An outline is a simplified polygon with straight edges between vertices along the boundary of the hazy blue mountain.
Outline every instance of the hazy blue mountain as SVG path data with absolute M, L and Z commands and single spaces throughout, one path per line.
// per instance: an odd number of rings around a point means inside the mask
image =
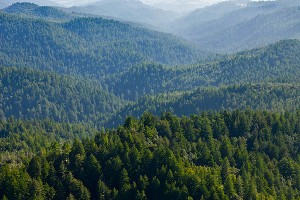
M 280 40 L 287 39 L 300 39 L 300 9 L 296 7 L 297 8 L 288 8 L 282 9 L 273 13 L 263 15 L 259 15 L 252 19 L 239 23 L 236 25 L 205 36 L 204 37 L 195 39 L 200 46 L 204 46 L 221 52 L 229 52 L 236 51 L 258 47 L 266 45 Z
M 198 9 L 189 13 L 186 15 L 177 19 L 173 22 L 171 23 L 170 27 L 174 33 L 175 30 L 175 32 L 184 34 L 186 32 L 191 31 L 188 29 L 192 29 L 197 27 L 201 23 L 210 21 L 215 20 L 221 17 L 226 14 L 242 8 L 243 6 L 235 1 L 227 1 L 219 3 L 206 7 Z
M 173 25 L 175 30 L 179 30 L 184 34 L 190 34 L 199 35 L 207 34 L 221 30 L 225 28 L 233 26 L 243 21 L 251 19 L 258 15 L 273 12 L 281 7 L 278 2 L 252 2 L 245 4 L 241 4 L 236 1 L 229 1 L 227 2 L 223 2 L 207 7 L 197 10 L 189 14 L 174 21 Z
M 297 28 L 298 21 L 300 21 L 298 16 L 299 10 L 297 5 L 300 2 L 293 1 L 289 2 L 277 1 L 269 1 L 261 2 L 249 2 L 237 9 L 240 4 L 236 2 L 226 2 L 202 9 L 198 10 L 183 18 L 179 19 L 173 23 L 173 31 L 187 39 L 194 42 L 200 46 L 213 51 L 224 52 L 235 52 L 241 50 L 262 46 L 284 39 L 300 38 L 298 36 L 299 31 Z M 202 16 L 202 13 L 209 12 L 213 8 L 217 8 L 213 11 L 217 13 L 220 9 L 220 15 L 212 15 L 212 17 L 206 17 Z M 224 10 L 225 5 L 229 6 L 230 9 Z M 235 7 L 231 5 L 237 5 Z
M 102 16 L 111 17 L 125 21 L 135 22 L 145 24 L 149 24 L 155 26 L 164 26 L 177 17 L 178 13 L 163 10 L 155 8 L 145 4 L 138 0 L 103 0 L 92 4 L 84 6 L 78 7 L 73 7 L 68 10 L 74 11 L 80 13 L 85 13 L 98 15 Z

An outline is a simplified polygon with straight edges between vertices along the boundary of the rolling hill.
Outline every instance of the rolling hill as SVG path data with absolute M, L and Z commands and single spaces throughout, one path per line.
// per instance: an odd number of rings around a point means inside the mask
M 101 18 L 87 14 L 74 13 L 70 10 L 27 3 L 16 3 L 0 11 L 0 200 L 48 199 L 85 200 L 105 199 L 120 200 L 172 199 L 177 200 L 210 199 L 238 200 L 269 199 L 299 199 L 300 193 L 300 40 L 287 38 L 298 38 L 300 11 L 299 0 L 258 1 L 236 0 L 197 10 L 177 23 L 191 22 L 184 25 L 184 31 L 195 30 L 194 42 L 221 52 L 230 52 L 240 49 L 257 47 L 231 54 L 211 55 L 196 48 L 184 40 L 168 34 L 145 29 L 146 25 Z M 170 16 L 164 17 L 165 12 L 148 7 L 135 0 L 104 0 L 86 8 L 123 18 L 149 24 L 162 18 L 168 22 Z M 195 1 L 174 0 L 172 4 L 186 5 Z M 197 32 L 205 41 L 197 40 Z
M 14 14 L 0 13 L 0 40 L 1 44 L 0 51 L 0 64 L 7 66 L 27 66 L 34 67 L 39 69 L 48 70 L 71 74 L 79 74 L 99 78 L 104 75 L 122 71 L 139 63 L 146 61 L 167 64 L 184 64 L 195 62 L 200 59 L 206 54 L 193 47 L 185 41 L 168 34 L 148 30 L 112 20 L 108 20 L 101 18 L 78 18 L 63 22 L 54 22 L 41 19 L 34 19 Z
M 224 16 L 224 15 L 240 9 L 244 6 L 239 4 L 235 1 L 223 1 L 225 2 L 218 3 L 211 6 L 206 7 L 197 9 L 175 20 L 169 25 L 171 30 L 176 33 L 179 34 L 185 35 L 185 33 L 188 34 L 192 32 L 192 29 L 198 29 L 198 26 L 200 26 L 205 22 L 212 22 L 210 21 L 216 20 Z
M 0 67 L 0 86 L 1 90 L 0 107 L 0 118 L 3 119 L 13 116 L 17 119 L 25 119 L 29 120 L 34 119 L 48 119 L 59 122 L 92 122 L 100 124 L 119 109 L 126 103 L 126 101 L 122 101 L 113 95 L 103 90 L 101 86 L 95 81 L 87 80 L 82 78 L 56 74 L 52 72 L 43 72 L 38 70 L 27 68 L 5 67 Z
M 232 95 L 242 99 L 241 105 L 231 102 L 220 102 L 214 109 L 229 108 L 243 108 L 244 104 L 253 108 L 279 109 L 279 107 L 287 106 L 281 96 L 275 98 L 271 106 L 265 99 L 256 101 L 254 97 L 261 94 L 255 92 L 252 86 L 248 89 L 251 93 L 241 94 L 230 89 L 230 87 L 243 87 L 243 85 L 251 84 L 268 87 L 264 84 L 275 85 L 287 84 L 278 88 L 285 88 L 299 82 L 300 72 L 299 64 L 300 40 L 284 40 L 271 45 L 221 57 L 207 62 L 200 62 L 196 64 L 188 64 L 196 61 L 201 58 L 199 51 L 193 48 L 186 42 L 171 35 L 148 30 L 112 20 L 100 18 L 77 18 L 60 22 L 50 21 L 44 18 L 36 19 L 27 16 L 23 17 L 13 11 L 14 14 L 0 13 L 0 40 L 2 44 L 0 48 L 0 64 L 7 66 L 26 67 L 95 79 L 102 88 L 111 95 L 115 95 L 117 99 L 132 101 L 126 109 L 126 113 L 135 113 L 136 107 L 140 107 L 140 112 L 144 109 L 152 109 L 155 104 L 151 103 L 151 99 L 161 99 L 167 94 L 173 98 L 173 107 L 168 100 L 160 102 L 163 106 L 155 108 L 156 113 L 171 107 L 180 108 L 175 102 L 191 102 L 186 105 L 193 107 L 185 110 L 201 110 L 197 98 L 205 93 L 209 96 L 219 99 L 226 97 L 216 95 L 216 93 L 231 93 L 227 99 L 231 99 Z M 119 108 L 114 108 L 114 100 L 112 106 L 107 100 L 107 106 L 113 108 L 110 116 L 108 111 L 103 114 L 105 119 L 117 112 L 122 113 Z M 291 99 L 290 109 L 294 109 L 298 105 L 296 96 L 286 96 Z M 32 6 L 34 10 L 40 7 L 33 4 L 17 4 L 15 6 Z M 83 121 L 88 119 L 79 113 L 76 120 Z M 246 101 L 247 96 L 254 99 L 252 103 Z M 187 96 L 193 100 L 179 99 L 183 96 Z M 285 14 L 294 18 L 295 12 Z M 19 116 L 14 110 L 12 115 Z M 92 117 L 91 121 L 95 121 L 96 117 Z M 197 88 L 202 88 L 196 94 Z M 127 105 L 127 101 L 120 105 Z M 279 106 L 275 106 L 277 100 Z M 207 109 L 213 108 L 209 105 Z
M 286 40 L 261 48 L 234 54 L 223 60 L 216 62 L 188 67 L 170 68 L 162 66 L 146 65 L 134 68 L 114 79 L 107 81 L 107 85 L 112 86 L 118 92 L 124 91 L 124 97 L 134 100 L 109 121 L 108 125 L 117 124 L 124 120 L 126 115 L 140 116 L 146 110 L 158 115 L 162 112 L 167 111 L 171 111 L 178 115 L 188 115 L 205 110 L 247 109 L 245 108 L 272 110 L 280 111 L 287 110 L 295 110 L 299 109 L 300 103 L 299 84 L 300 70 L 299 63 L 300 41 L 296 40 Z M 129 81 L 131 76 L 135 81 Z
M 257 2 L 249 2 L 242 5 L 237 2 L 225 2 L 206 8 L 200 9 L 186 16 L 175 21 L 172 26 L 173 32 L 191 41 L 200 46 L 212 51 L 226 53 L 239 51 L 264 46 L 283 39 L 299 39 L 300 30 L 297 28 L 299 23 L 299 2 L 294 1 L 289 3 L 282 1 L 261 1 Z
M 126 98 L 136 100 L 144 95 L 154 95 L 160 93 L 192 90 L 199 87 L 230 85 L 253 83 L 295 83 L 299 82 L 300 72 L 299 62 L 300 44 L 300 40 L 284 40 L 268 46 L 238 53 L 230 55 L 228 57 L 205 63 L 186 66 L 182 66 L 172 67 L 150 63 L 141 64 L 128 69 L 123 72 L 107 76 L 103 81 L 103 84 L 108 86 L 115 94 L 121 94 Z
M 109 17 L 112 17 L 118 20 L 139 23 L 144 24 L 148 24 L 158 28 L 165 26 L 173 20 L 179 16 L 179 14 L 171 11 L 168 11 L 156 8 L 150 6 L 145 4 L 138 0 L 102 0 L 91 4 L 78 7 L 74 7 L 67 9 L 70 11 L 74 11 L 78 13 L 84 13 L 97 15 Z
M 227 52 L 238 51 L 246 49 L 250 49 L 267 45 L 274 42 L 285 39 L 300 39 L 300 30 L 299 26 L 300 22 L 300 8 L 285 8 L 270 14 L 259 15 L 252 19 L 247 21 L 242 22 L 232 27 L 219 31 L 208 36 L 208 35 L 200 39 L 196 39 L 198 44 L 201 46 L 205 46 L 211 49 L 216 49 L 221 52 Z
M 166 93 L 154 96 L 146 96 L 140 99 L 136 103 L 132 103 L 122 109 L 112 118 L 105 124 L 108 126 L 114 126 L 121 123 L 128 116 L 141 117 L 145 111 L 158 115 L 165 112 L 171 112 L 178 116 L 187 116 L 200 113 L 205 111 L 240 110 L 250 109 L 259 110 L 286 111 L 295 111 L 299 109 L 300 103 L 300 84 L 256 84 L 250 85 L 237 85 L 217 87 L 211 87 L 200 88 L 195 91 L 182 92 Z

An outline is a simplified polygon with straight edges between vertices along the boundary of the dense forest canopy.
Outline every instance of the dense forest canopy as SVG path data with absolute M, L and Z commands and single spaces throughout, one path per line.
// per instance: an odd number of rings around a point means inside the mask
M 72 12 L 83 8 L 65 8 L 42 6 L 29 3 L 17 3 L 0 11 L 0 199 L 6 200 L 41 199 L 140 199 L 226 199 L 263 199 L 298 200 L 300 196 L 300 41 L 292 38 L 299 38 L 299 9 L 293 0 L 288 3 L 281 1 L 263 2 L 231 1 L 198 10 L 172 23 L 182 23 L 192 17 L 191 23 L 177 29 L 194 30 L 209 39 L 199 48 L 185 40 L 172 35 L 147 29 L 148 25 L 102 18 L 88 13 L 89 6 L 85 7 L 87 14 Z M 208 48 L 215 51 L 214 44 L 219 44 L 219 50 L 263 46 L 261 47 L 232 54 L 219 55 L 198 50 Z M 154 13 L 168 13 L 147 7 L 152 21 Z M 109 7 L 120 0 L 103 2 Z M 134 1 L 122 1 L 123 5 L 133 5 Z M 234 36 L 239 34 L 239 40 L 231 41 Z M 243 38 L 247 32 L 248 39 Z
M 136 103 L 131 103 L 123 108 L 112 118 L 105 124 L 108 126 L 121 123 L 125 119 L 127 115 L 140 116 L 146 111 L 159 115 L 160 113 L 168 111 L 174 113 L 179 116 L 185 115 L 189 115 L 205 111 L 232 110 L 239 109 L 243 110 L 249 108 L 256 110 L 290 111 L 295 111 L 300 109 L 300 84 L 273 84 L 251 84 L 216 87 L 206 87 L 200 88 L 194 91 L 184 92 L 178 92 L 166 93 L 153 96 L 149 95 L 139 99 Z
M 1 149 L 0 157 L 2 161 L 0 167 L 0 197 L 11 199 L 202 199 L 298 199 L 300 195 L 300 162 L 299 158 L 300 128 L 300 112 L 292 112 L 280 113 L 247 110 L 243 111 L 212 113 L 206 113 L 179 118 L 169 113 L 164 113 L 159 117 L 146 113 L 139 119 L 128 117 L 122 126 L 112 130 L 98 131 L 81 126 L 59 124 L 48 121 L 43 122 L 31 121 L 16 121 L 12 119 L 0 122 L 1 132 Z M 66 137 L 58 143 L 56 139 L 57 132 Z M 71 139 L 75 136 L 87 136 L 91 133 L 92 137 L 81 139 Z M 17 154 L 15 148 L 19 149 Z
M 123 71 L 144 61 L 156 62 L 166 64 L 180 64 L 196 62 L 204 55 L 198 49 L 194 48 L 185 41 L 168 34 L 151 31 L 131 25 L 112 20 L 88 17 L 71 19 L 65 22 L 55 22 L 44 19 L 37 19 L 19 15 L 2 12 L 0 15 L 0 40 L 1 44 L 0 51 L 0 64 L 8 66 L 34 67 L 39 69 L 56 71 L 61 73 L 74 74 L 79 74 L 87 76 L 92 76 L 99 79 L 106 74 Z
M 139 116 L 146 110 L 159 114 L 165 111 L 171 111 L 180 116 L 192 114 L 205 110 L 242 109 L 246 108 L 275 110 L 279 111 L 290 110 L 297 110 L 299 106 L 299 64 L 300 42 L 296 40 L 286 40 L 266 47 L 243 52 L 225 57 L 210 63 L 185 66 L 169 66 L 153 63 L 144 62 L 119 73 L 108 74 L 101 77 L 101 81 L 97 80 L 90 80 L 79 73 L 75 77 L 68 75 L 60 75 L 53 72 L 41 71 L 35 69 L 15 67 L 0 67 L 1 85 L 2 92 L 0 108 L 1 118 L 7 118 L 13 116 L 20 119 L 50 119 L 59 122 L 91 122 L 99 126 L 115 126 L 122 122 L 128 114 Z
M 186 66 L 169 66 L 159 65 L 152 63 L 147 63 L 141 64 L 119 73 L 107 76 L 104 82 L 116 95 L 122 94 L 127 98 L 134 100 L 146 94 L 154 95 L 160 93 L 179 91 L 193 90 L 198 87 L 215 86 L 255 83 L 299 83 L 300 71 L 299 64 L 300 44 L 299 40 L 284 40 L 265 47 L 226 56 L 223 58 L 218 58 L 211 62 L 204 63 Z
M 62 122 L 85 122 L 92 121 L 99 124 L 110 116 L 111 116 L 124 105 L 126 101 L 123 101 L 112 94 L 102 89 L 100 85 L 95 81 L 87 80 L 82 78 L 59 75 L 52 72 L 43 72 L 33 69 L 28 68 L 0 67 L 0 88 L 1 92 L 0 105 L 0 118 L 6 119 L 12 116 L 19 119 L 49 119 Z

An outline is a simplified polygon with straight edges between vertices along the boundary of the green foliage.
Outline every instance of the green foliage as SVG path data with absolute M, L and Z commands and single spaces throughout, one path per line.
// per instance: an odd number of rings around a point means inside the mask
M 165 111 L 170 111 L 180 116 L 192 114 L 205 110 L 223 110 L 244 109 L 248 108 L 280 111 L 287 110 L 295 110 L 299 108 L 299 81 L 300 71 L 299 64 L 300 42 L 296 40 L 282 41 L 269 46 L 220 58 L 208 63 L 186 66 L 166 66 L 152 62 L 172 64 L 177 63 L 185 63 L 186 56 L 191 57 L 194 62 L 195 55 L 183 44 L 170 36 L 131 26 L 117 21 L 93 18 L 78 18 L 63 22 L 51 22 L 43 20 L 24 18 L 1 13 L 0 26 L 1 30 L 0 38 L 3 43 L 0 48 L 0 64 L 21 66 L 25 66 L 64 73 L 71 74 L 76 77 L 63 76 L 52 73 L 36 71 L 28 68 L 0 68 L 1 83 L 0 88 L 3 92 L 0 101 L 0 118 L 4 119 L 13 116 L 19 119 L 50 119 L 59 122 L 87 122 L 100 126 L 115 127 L 123 121 L 127 115 L 138 117 L 145 111 L 150 111 L 158 115 Z M 95 77 L 95 81 L 85 79 Z M 20 37 L 19 32 L 25 33 Z M 86 78 L 77 78 L 82 76 Z
M 142 62 L 147 61 L 168 64 L 173 64 L 190 63 L 198 60 L 199 52 L 184 41 L 177 38 L 169 34 L 165 34 L 140 28 L 116 21 L 99 18 L 77 18 L 62 22 L 53 22 L 42 19 L 34 19 L 18 15 L 14 15 L 0 12 L 0 39 L 1 43 L 0 50 L 0 64 L 7 66 L 28 66 L 40 69 L 49 70 L 69 74 L 79 74 L 97 78 L 98 80 L 102 79 L 104 75 L 122 71 Z
M 12 143 L 20 144 L 25 143 L 28 147 L 19 147 L 28 156 L 17 158 L 22 161 L 20 165 L 15 165 L 14 158 L 0 166 L 0 197 L 11 199 L 168 199 L 250 199 L 258 198 L 269 199 L 296 199 L 300 198 L 299 183 L 299 158 L 300 112 L 277 113 L 247 110 L 243 111 L 212 113 L 205 113 L 188 117 L 179 118 L 169 113 L 165 113 L 158 117 L 146 112 L 141 119 L 128 118 L 134 125 L 126 122 L 116 130 L 114 129 L 96 133 L 92 137 L 83 139 L 73 139 L 71 148 L 65 144 L 50 148 L 43 150 L 34 147 L 41 145 L 44 140 L 52 143 L 60 138 L 50 137 L 49 128 L 61 127 L 62 124 L 52 123 L 52 126 L 44 126 L 42 122 L 11 121 L 1 123 L 1 132 L 9 132 L 0 139 L 2 146 Z M 22 135 L 26 138 L 35 137 L 45 139 L 32 142 L 26 140 L 13 140 L 16 135 Z M 73 128 L 60 129 L 62 133 L 73 133 L 77 131 L 75 124 Z M 1 148 L 0 157 L 8 156 L 7 150 Z M 156 131 L 158 135 L 148 135 L 148 127 Z M 224 132 L 218 130 L 220 123 L 215 123 L 216 120 L 222 121 Z M 162 129 L 161 125 L 169 127 L 167 135 Z M 37 126 L 28 126 L 34 122 Z M 247 123 L 249 128 L 244 129 Z
M 291 87 L 295 85 L 298 86 L 300 71 L 299 64 L 300 44 L 299 40 L 285 40 L 265 47 L 242 52 L 218 59 L 216 59 L 212 62 L 202 63 L 196 65 L 186 66 L 174 66 L 170 67 L 151 63 L 140 64 L 128 69 L 121 73 L 106 76 L 103 82 L 109 88 L 116 94 L 125 96 L 124 98 L 136 101 L 137 100 L 146 102 L 155 100 L 160 102 L 162 98 L 171 101 L 183 95 L 188 96 L 194 92 L 192 100 L 205 98 L 206 94 L 212 92 L 213 88 L 208 87 L 217 87 L 214 95 L 222 95 L 222 98 L 226 98 L 226 91 L 221 92 L 225 94 L 218 94 L 220 93 L 217 89 L 225 90 L 229 93 L 248 93 L 247 89 L 253 90 L 248 95 L 252 98 L 256 97 L 258 98 L 261 92 L 268 92 L 263 90 L 265 86 L 257 86 L 257 88 L 248 88 L 255 84 L 275 84 L 274 89 L 279 89 L 283 83 L 289 83 Z M 228 104 L 240 103 L 235 101 L 228 101 Z M 187 105 L 189 99 L 180 102 Z M 152 105 L 148 105 L 147 109 L 154 109 Z M 224 105 L 225 108 L 237 105 Z M 180 108 L 175 111 L 185 110 Z M 260 99 L 254 101 L 259 103 Z M 274 94 L 277 96 L 280 92 Z M 228 87 L 231 89 L 224 89 Z
M 47 20 L 0 13 L 0 64 L 13 67 L 0 67 L 0 172 L 0 199 L 192 199 L 300 199 L 300 165 L 300 115 L 299 111 L 300 95 L 299 81 L 300 71 L 299 64 L 300 42 L 296 40 L 282 41 L 266 47 L 223 57 L 209 63 L 186 66 L 165 66 L 156 63 L 170 64 L 189 63 L 197 60 L 199 52 L 180 40 L 169 35 L 150 31 L 120 22 L 98 18 L 75 18 L 68 21 L 53 22 Z M 32 6 L 30 13 L 42 8 L 29 4 L 18 4 L 14 6 Z M 98 130 L 105 122 L 116 129 Z M 55 10 L 49 10 L 49 16 L 56 16 Z M 138 120 L 133 116 L 142 116 Z M 28 66 L 38 69 L 23 68 Z
M 216 111 L 223 110 L 246 109 L 250 108 L 258 110 L 294 111 L 299 109 L 300 101 L 300 87 L 298 83 L 285 83 L 275 84 L 268 83 L 270 84 L 252 84 L 229 86 L 200 88 L 193 92 L 162 94 L 155 96 L 147 96 L 137 101 L 136 103 L 127 105 L 117 113 L 118 117 L 114 117 L 106 124 L 111 126 L 113 122 L 118 124 L 124 119 L 126 115 L 139 116 L 146 110 L 154 113 L 158 115 L 163 112 L 170 111 L 180 116 L 194 114 L 203 111 Z M 220 123 L 218 128 L 220 132 L 227 132 L 226 127 L 224 127 L 223 121 L 217 120 L 216 123 Z M 243 128 L 246 133 L 249 128 L 246 121 L 243 121 Z
M 91 121 L 99 123 L 110 115 L 116 112 L 122 104 L 120 99 L 109 93 L 103 90 L 97 82 L 88 80 L 85 79 L 59 75 L 51 72 L 44 72 L 28 68 L 0 67 L 0 90 L 2 91 L 0 101 L 0 113 L 2 119 L 8 118 L 12 116 L 23 119 L 49 119 L 61 122 L 84 122 Z

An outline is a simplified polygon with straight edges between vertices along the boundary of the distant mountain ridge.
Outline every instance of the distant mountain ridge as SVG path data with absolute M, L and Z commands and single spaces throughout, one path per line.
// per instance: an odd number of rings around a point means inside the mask
M 178 16 L 179 14 L 171 11 L 167 11 L 156 8 L 150 6 L 145 4 L 138 0 L 102 0 L 88 5 L 77 7 L 72 7 L 67 10 L 71 11 L 75 11 L 74 12 L 91 14 L 103 16 L 112 17 L 124 21 L 137 22 L 135 23 L 148 24 L 154 26 L 161 27 L 167 24 Z
M 285 39 L 299 39 L 300 30 L 296 27 L 300 20 L 298 14 L 298 9 L 300 2 L 296 0 L 282 1 L 284 0 L 270 1 L 261 1 L 235 0 L 225 1 L 206 7 L 198 9 L 184 16 L 182 14 L 152 7 L 138 0 L 102 0 L 90 4 L 74 7 L 67 8 L 39 7 L 33 9 L 20 11 L 11 9 L 24 4 L 18 4 L 7 7 L 6 12 L 17 13 L 28 15 L 32 17 L 45 18 L 57 20 L 66 20 L 78 17 L 101 17 L 115 20 L 145 28 L 155 30 L 171 33 L 184 38 L 203 50 L 216 53 L 231 53 L 263 46 Z M 40 0 L 36 0 L 41 4 L 48 4 Z
M 300 7 L 300 2 L 296 1 L 262 1 L 254 2 L 250 1 L 246 4 L 239 4 L 238 1 L 227 1 L 205 8 L 199 9 L 182 18 L 177 19 L 172 23 L 171 28 L 174 33 L 183 37 L 208 50 L 222 53 L 235 52 L 247 49 L 264 46 L 277 41 L 285 39 L 299 39 L 300 30 L 298 25 L 300 22 L 298 5 Z
M 218 51 L 225 52 L 239 51 L 241 50 L 264 46 L 277 41 L 284 39 L 300 39 L 300 8 L 287 8 L 286 9 L 282 9 L 270 14 L 263 15 L 259 15 L 252 19 L 247 21 L 242 22 L 233 27 L 227 28 L 220 31 L 196 40 L 200 46 L 205 46 L 213 49 L 217 48 Z
M 189 30 L 189 28 L 195 28 L 196 25 L 200 23 L 212 21 L 217 19 L 228 13 L 238 10 L 242 8 L 242 6 L 234 1 L 227 1 L 203 8 L 197 9 L 193 11 L 178 19 L 171 23 L 170 27 L 173 31 L 184 34 L 185 32 Z

